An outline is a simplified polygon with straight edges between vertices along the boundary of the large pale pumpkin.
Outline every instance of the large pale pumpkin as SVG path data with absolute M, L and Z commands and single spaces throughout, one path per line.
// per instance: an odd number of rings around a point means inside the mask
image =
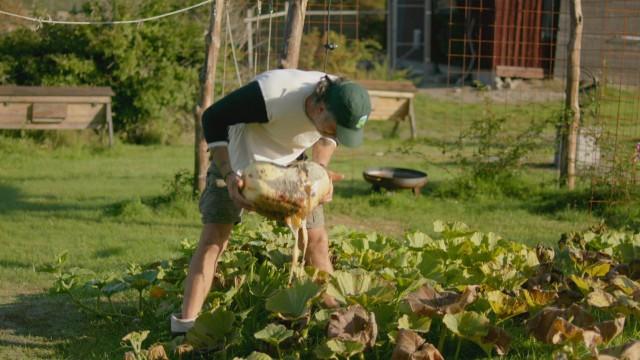
M 297 218 L 304 219 L 319 203 L 329 192 L 331 188 L 331 182 L 326 170 L 319 164 L 309 161 L 302 161 L 286 167 L 266 162 L 254 162 L 245 169 L 242 175 L 244 183 L 242 194 L 255 208 L 256 212 L 273 219 L 282 220 L 289 218 Z
M 265 162 L 255 162 L 248 166 L 244 171 L 242 176 L 244 183 L 242 194 L 254 207 L 257 212 L 267 217 L 278 220 L 284 220 L 291 230 L 295 239 L 292 254 L 292 263 L 289 279 L 289 283 L 293 281 L 294 274 L 303 272 L 305 255 L 308 243 L 308 235 L 306 227 L 306 218 L 319 203 L 331 190 L 331 181 L 326 170 L 318 164 L 310 161 L 304 161 L 285 167 Z M 302 243 L 303 249 L 302 264 L 298 266 L 299 249 L 298 242 L 300 229 L 302 233 Z

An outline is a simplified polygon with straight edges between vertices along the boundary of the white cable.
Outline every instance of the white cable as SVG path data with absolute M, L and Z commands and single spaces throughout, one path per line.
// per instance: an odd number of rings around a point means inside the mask
M 269 7 L 270 5 L 270 10 L 268 34 L 267 48 L 267 52 L 266 71 L 270 70 L 270 57 L 271 47 L 270 49 L 271 43 L 272 28 L 273 10 L 273 1 L 271 1 Z
M 228 7 L 225 7 L 226 17 L 226 25 L 228 36 L 230 40 L 231 44 L 231 48 L 234 62 L 236 74 L 238 82 L 238 86 L 242 86 L 242 81 L 239 69 L 238 61 L 236 55 L 235 49 L 235 45 L 230 24 L 230 18 L 228 10 Z M 226 59 L 226 51 L 225 53 L 225 61 Z
M 40 23 L 72 25 L 106 25 L 129 24 L 141 23 L 154 20 L 188 11 L 215 1 L 213 0 L 206 0 L 196 4 L 192 5 L 188 7 L 167 13 L 145 18 L 129 20 L 105 21 L 72 21 L 56 20 L 41 18 L 37 18 L 25 16 L 0 10 L 0 14 Z

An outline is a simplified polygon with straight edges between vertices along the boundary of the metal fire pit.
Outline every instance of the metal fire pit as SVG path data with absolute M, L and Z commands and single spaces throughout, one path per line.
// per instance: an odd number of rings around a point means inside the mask
M 424 187 L 427 182 L 427 174 L 423 172 L 411 169 L 387 167 L 377 167 L 375 168 L 370 168 L 363 171 L 363 176 L 365 180 L 372 184 L 374 191 L 379 191 L 381 187 L 389 190 L 402 189 L 412 189 L 416 196 L 420 195 L 422 187 Z

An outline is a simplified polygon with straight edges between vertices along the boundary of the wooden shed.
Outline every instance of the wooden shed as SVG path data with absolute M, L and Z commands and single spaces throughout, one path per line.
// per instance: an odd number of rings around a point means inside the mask
M 107 128 L 109 137 L 109 146 L 113 145 L 113 132 L 111 98 L 114 94 L 110 87 L 52 87 L 12 86 L 0 86 L 0 129 L 23 129 L 56 130 L 85 129 L 89 128 L 100 129 Z
M 482 81 L 493 81 L 495 76 L 534 78 L 548 77 L 552 75 L 557 32 L 557 19 L 560 0 L 402 0 L 388 0 L 387 46 L 391 67 L 410 67 L 426 74 L 447 73 L 450 78 L 471 74 Z
M 640 61 L 640 1 L 616 0 L 599 1 L 593 0 L 583 0 L 581 5 L 584 24 L 581 47 L 580 64 L 583 80 L 591 81 L 593 77 L 609 83 L 630 86 L 640 86 L 640 73 L 637 68 Z M 556 63 L 554 77 L 564 79 L 566 75 L 567 44 L 570 36 L 569 4 L 563 0 L 561 7 L 559 22 L 558 46 L 556 54 Z

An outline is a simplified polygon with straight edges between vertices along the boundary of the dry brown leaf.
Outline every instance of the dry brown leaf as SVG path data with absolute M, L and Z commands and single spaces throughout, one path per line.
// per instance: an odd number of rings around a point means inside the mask
M 628 276 L 633 280 L 640 280 L 640 259 L 633 259 L 629 264 L 629 272 Z
M 598 351 L 597 346 L 603 342 L 603 339 L 597 328 L 593 330 L 591 329 L 586 329 L 582 331 L 582 336 L 583 342 L 593 355 L 597 355 Z
M 545 287 L 555 283 L 560 283 L 563 281 L 564 277 L 562 273 L 556 270 L 549 264 L 541 264 L 535 274 L 529 277 L 523 287 L 529 289 L 535 289 Z
M 411 355 L 410 360 L 444 360 L 444 358 L 435 346 L 430 343 L 424 343 L 415 353 Z
M 147 359 L 152 360 L 169 360 L 169 359 L 162 344 L 154 344 L 148 349 L 147 354 Z
M 623 275 L 618 275 L 611 279 L 610 283 L 618 288 L 628 295 L 631 295 L 640 290 L 640 283 L 637 282 Z
M 599 289 L 595 289 L 587 295 L 587 302 L 591 305 L 596 307 L 603 308 L 609 307 L 615 304 L 616 300 L 614 296 L 607 292 L 603 290 Z
M 569 248 L 569 254 L 572 259 L 577 263 L 587 264 L 604 263 L 612 263 L 612 259 L 610 255 L 602 252 L 585 250 L 581 250 Z
M 556 317 L 553 321 L 550 327 L 546 332 L 544 339 L 544 342 L 554 344 L 559 344 L 564 342 L 568 340 L 575 340 L 577 337 L 582 335 L 582 331 L 583 329 L 570 323 L 570 322 L 565 319 L 561 317 Z
M 547 305 L 555 301 L 558 297 L 558 292 L 551 290 L 529 289 L 530 290 L 523 289 L 522 292 L 528 305 L 531 307 L 539 307 Z
M 498 290 L 485 292 L 484 297 L 489 303 L 494 314 L 501 319 L 506 319 L 527 312 L 528 308 L 527 302 L 521 298 L 508 295 L 503 292 Z
M 539 243 L 536 247 L 536 255 L 538 260 L 540 264 L 547 264 L 552 263 L 554 258 L 555 258 L 555 251 L 550 247 L 540 244 Z
M 509 350 L 511 342 L 511 337 L 506 331 L 501 328 L 495 326 L 491 326 L 488 333 L 482 340 L 486 343 L 494 344 L 495 351 L 501 356 L 506 355 Z
M 540 311 L 527 322 L 527 330 L 537 339 L 546 343 L 555 344 L 559 344 L 568 341 L 575 341 L 581 337 L 587 346 L 591 348 L 601 342 L 602 338 L 598 331 L 585 328 L 594 325 L 594 319 L 590 314 L 578 305 L 574 304 L 566 309 L 554 307 L 547 307 Z
M 179 359 L 187 358 L 191 358 L 194 350 L 192 346 L 189 344 L 184 343 L 177 346 L 174 353 L 178 358 Z
M 377 326 L 374 313 L 368 313 L 361 305 L 352 305 L 345 309 L 341 309 L 331 314 L 328 326 L 327 333 L 329 338 L 336 338 L 341 340 L 356 341 L 370 347 L 374 346 L 377 335 Z
M 624 328 L 625 320 L 625 316 L 621 316 L 613 320 L 604 321 L 596 325 L 602 336 L 603 340 L 607 343 L 620 334 L 621 334 Z
M 640 341 L 637 340 L 630 342 L 623 345 L 605 349 L 600 351 L 600 356 L 597 357 L 598 360 L 640 360 Z
M 442 316 L 446 314 L 456 314 L 462 312 L 466 306 L 474 302 L 477 297 L 478 286 L 467 286 L 462 293 L 451 291 L 445 291 L 439 292 L 429 284 L 425 284 L 415 292 L 409 294 L 406 299 L 411 309 L 414 313 L 431 317 L 436 316 Z
M 576 291 L 569 289 L 564 289 L 558 292 L 558 297 L 555 304 L 559 306 L 566 307 L 570 306 L 583 298 L 582 294 Z
M 403 329 L 398 332 L 396 339 L 396 345 L 392 354 L 391 360 L 445 360 L 436 347 L 429 343 L 425 342 L 425 340 L 416 333 L 410 330 Z
M 543 342 L 551 344 L 561 344 L 567 342 L 571 342 L 582 341 L 591 351 L 593 355 L 597 354 L 597 345 L 610 341 L 621 333 L 624 328 L 625 319 L 622 315 L 613 320 L 610 320 L 599 323 L 594 323 L 594 318 L 584 309 L 578 305 L 574 304 L 566 309 L 552 307 L 548 307 L 539 312 L 527 322 L 527 330 L 537 339 Z
M 626 264 L 619 264 L 614 267 L 610 273 L 609 279 L 610 279 L 618 275 L 622 275 L 626 276 L 630 279 L 635 281 L 640 280 L 640 259 L 635 259 Z

